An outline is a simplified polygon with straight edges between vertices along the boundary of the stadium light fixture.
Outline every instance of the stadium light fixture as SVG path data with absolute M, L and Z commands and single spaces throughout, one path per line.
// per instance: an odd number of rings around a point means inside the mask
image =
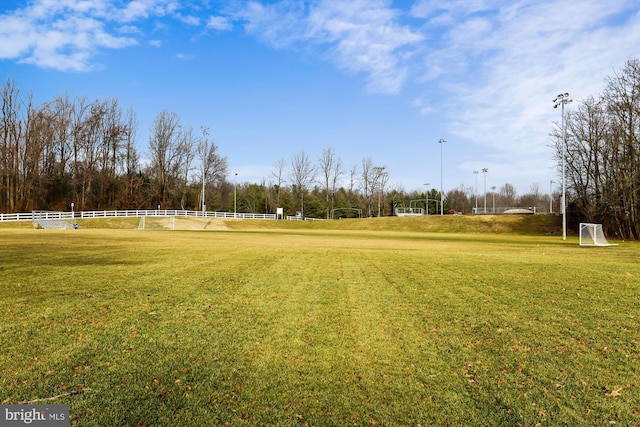
M 443 210 L 444 206 L 443 199 L 443 163 L 442 158 L 443 160 L 442 152 L 443 154 L 442 148 L 443 144 L 447 141 L 446 140 L 441 138 L 438 142 L 440 145 L 440 179 L 440 212 L 442 216 L 443 214 Z
M 562 193 L 561 208 L 562 218 L 563 240 L 566 240 L 566 182 L 565 175 L 566 153 L 566 138 L 565 115 L 565 105 L 573 101 L 569 98 L 569 93 L 565 92 L 560 94 L 553 100 L 554 104 L 554 109 L 561 105 L 561 116 L 562 138 Z

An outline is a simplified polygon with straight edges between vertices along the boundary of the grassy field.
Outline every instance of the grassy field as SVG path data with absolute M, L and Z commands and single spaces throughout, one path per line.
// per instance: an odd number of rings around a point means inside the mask
M 149 231 L 125 229 L 100 229 L 85 223 L 76 231 L 0 228 L 0 403 L 69 403 L 73 426 L 354 425 L 416 426 L 439 425 L 640 425 L 640 244 L 628 242 L 608 248 L 580 248 L 572 235 L 565 243 L 558 236 L 545 236 L 547 225 L 497 224 L 446 225 L 444 218 L 420 219 L 389 218 L 293 225 L 285 222 L 227 221 L 225 231 Z

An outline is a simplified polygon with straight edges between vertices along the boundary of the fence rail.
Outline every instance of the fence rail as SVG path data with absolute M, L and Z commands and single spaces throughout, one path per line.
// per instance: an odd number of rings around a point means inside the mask
M 0 213 L 0 222 L 19 221 L 24 221 L 28 220 L 29 221 L 33 220 L 33 215 L 30 211 L 29 213 L 20 213 L 4 214 Z
M 538 207 L 535 206 L 531 207 L 490 207 L 484 208 L 482 207 L 472 208 L 472 214 L 494 214 L 517 213 L 526 213 L 526 212 L 534 214 L 541 213 L 546 213 L 545 209 Z
M 203 218 L 203 211 L 175 210 L 155 210 L 140 210 L 82 211 L 78 212 L 58 211 L 40 211 L 20 213 L 6 214 L 0 213 L 0 222 L 21 221 L 46 220 L 73 219 L 73 218 L 88 219 L 92 218 L 139 217 L 147 216 L 158 217 L 184 217 Z M 276 214 L 234 213 L 232 212 L 204 212 L 204 218 L 247 219 L 276 220 Z

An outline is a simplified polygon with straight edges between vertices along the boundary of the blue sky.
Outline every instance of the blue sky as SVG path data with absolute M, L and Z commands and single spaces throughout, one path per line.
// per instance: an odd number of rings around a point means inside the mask
M 151 121 L 163 109 L 179 114 L 182 125 L 207 126 L 229 164 L 229 172 L 243 182 L 268 181 L 274 164 L 282 158 L 287 164 L 295 154 L 304 151 L 315 161 L 325 148 L 335 148 L 347 171 L 367 157 L 390 172 L 390 185 L 410 191 L 440 186 L 441 138 L 447 141 L 442 147 L 444 190 L 476 185 L 475 171 L 487 167 L 486 188 L 511 183 L 521 195 L 536 183 L 546 194 L 551 179 L 558 181 L 549 134 L 560 113 L 551 102 L 558 93 L 569 92 L 575 101 L 601 93 L 607 76 L 622 68 L 627 59 L 640 56 L 640 3 L 636 0 L 405 0 L 288 0 L 236 1 L 198 0 L 1 0 L 0 5 L 0 78 L 12 77 L 24 93 L 32 91 L 38 103 L 63 93 L 95 99 L 117 98 L 123 107 L 133 106 L 139 120 L 138 144 L 144 158 Z M 478 181 L 479 193 L 484 185 L 481 172 Z

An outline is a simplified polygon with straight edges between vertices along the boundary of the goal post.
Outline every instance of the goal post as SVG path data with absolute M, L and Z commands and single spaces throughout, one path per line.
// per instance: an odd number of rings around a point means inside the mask
M 609 243 L 606 238 L 603 232 L 602 224 L 590 223 L 580 223 L 579 238 L 579 246 L 616 246 L 616 244 Z
M 358 218 L 362 218 L 362 209 L 356 208 L 335 208 L 330 211 L 330 219 L 334 220 L 334 216 L 335 212 L 344 211 L 348 212 L 347 213 L 348 216 L 350 212 L 357 212 L 358 216 Z
M 137 230 L 176 230 L 176 216 L 160 217 L 142 215 L 140 218 L 139 224 Z

